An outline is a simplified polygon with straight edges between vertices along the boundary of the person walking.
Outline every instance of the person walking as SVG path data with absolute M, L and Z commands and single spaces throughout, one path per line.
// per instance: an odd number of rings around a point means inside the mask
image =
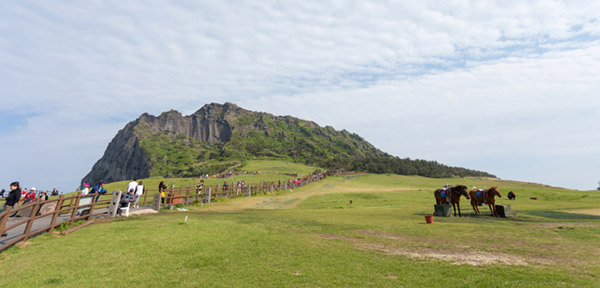
M 143 194 L 144 192 L 144 187 L 143 182 L 141 179 L 136 187 L 135 193 L 135 197 L 134 208 L 139 208 L 139 200 Z
M 201 180 L 200 181 L 197 185 L 196 190 L 196 194 L 200 195 L 201 193 L 202 195 L 203 185 L 204 187 L 204 182 L 205 181 Z
M 135 192 L 137 185 L 138 185 L 136 177 L 135 179 L 134 177 L 133 181 L 131 181 L 128 185 L 127 191 L 128 193 L 131 192 Z
M 163 182 L 165 181 L 161 181 L 159 184 L 159 187 L 158 187 L 160 195 L 161 195 L 161 204 L 165 205 L 164 201 L 165 197 L 165 189 L 167 189 L 167 185 Z

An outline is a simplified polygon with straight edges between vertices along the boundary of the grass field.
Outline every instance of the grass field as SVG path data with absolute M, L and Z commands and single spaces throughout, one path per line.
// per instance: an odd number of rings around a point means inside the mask
M 156 215 L 115 220 L 87 227 L 68 236 L 42 235 L 19 247 L 14 247 L 0 254 L 0 286 L 7 287 L 258 287 L 561 287 L 599 287 L 600 281 L 600 216 L 591 215 L 600 205 L 600 193 L 593 191 L 571 191 L 534 184 L 486 179 L 431 179 L 421 177 L 370 175 L 332 178 L 271 197 L 240 198 L 220 203 L 191 208 L 186 212 L 166 211 Z M 498 203 L 511 205 L 518 214 L 517 219 L 497 219 L 490 217 L 488 207 L 480 207 L 483 216 L 475 216 L 466 199 L 462 199 L 464 218 L 435 218 L 433 225 L 425 224 L 424 215 L 433 212 L 433 189 L 448 183 L 482 187 L 497 185 L 504 196 L 510 189 L 517 193 L 517 200 L 498 199 Z M 182 224 L 185 216 L 189 217 L 187 224 Z

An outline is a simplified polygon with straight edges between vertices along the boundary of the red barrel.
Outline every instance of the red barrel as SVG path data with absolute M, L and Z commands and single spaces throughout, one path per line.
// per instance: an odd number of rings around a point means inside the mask
M 433 215 L 425 215 L 425 219 L 427 224 L 432 224 L 433 222 Z

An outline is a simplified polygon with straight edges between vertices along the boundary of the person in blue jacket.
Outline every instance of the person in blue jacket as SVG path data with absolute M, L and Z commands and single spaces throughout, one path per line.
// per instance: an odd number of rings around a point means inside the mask
M 99 181 L 99 183 L 94 186 L 90 192 L 90 194 L 94 194 L 94 193 L 98 192 L 98 196 L 96 197 L 95 202 L 97 202 L 100 196 L 107 193 L 107 191 L 104 187 L 105 182 L 103 181 Z

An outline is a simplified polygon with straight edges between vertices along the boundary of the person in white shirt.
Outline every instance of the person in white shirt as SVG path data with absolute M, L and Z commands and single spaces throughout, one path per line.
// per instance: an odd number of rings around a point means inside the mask
M 89 186 L 91 186 L 87 183 L 84 183 L 84 187 L 86 187 L 81 191 L 82 195 L 87 195 L 89 192 Z
M 131 192 L 135 192 L 137 185 L 138 185 L 137 181 L 138 180 L 134 178 L 133 181 L 128 184 L 127 193 Z
M 141 197 L 144 191 L 144 188 L 143 181 L 140 180 L 138 184 L 135 189 L 135 197 L 134 208 L 139 208 L 139 206 L 138 204 Z

